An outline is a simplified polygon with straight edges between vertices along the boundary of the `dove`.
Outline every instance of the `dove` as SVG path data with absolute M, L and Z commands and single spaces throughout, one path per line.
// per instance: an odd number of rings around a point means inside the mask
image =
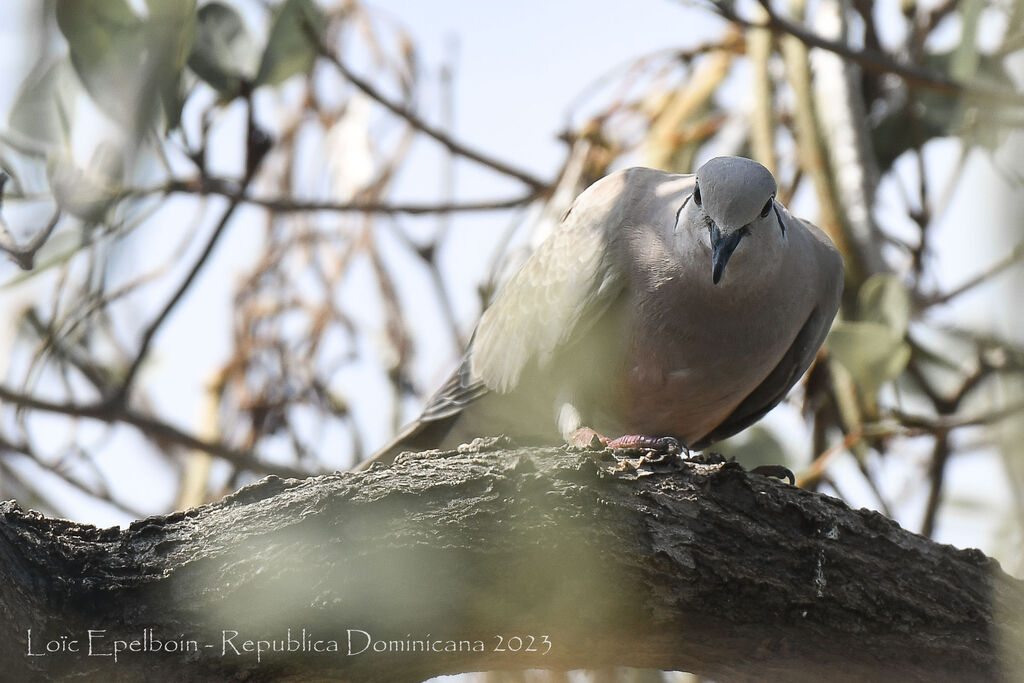
M 715 157 L 685 176 L 636 166 L 609 174 L 582 192 L 553 231 L 499 291 L 484 312 L 456 371 L 428 402 L 420 417 L 360 467 L 392 462 L 399 452 L 454 448 L 481 436 L 507 435 L 520 445 L 588 442 L 595 436 L 611 446 L 673 439 L 688 450 L 700 450 L 755 423 L 782 400 L 812 363 L 838 310 L 843 287 L 843 259 L 828 237 L 812 223 L 792 216 L 776 197 L 777 181 L 763 165 L 742 157 Z

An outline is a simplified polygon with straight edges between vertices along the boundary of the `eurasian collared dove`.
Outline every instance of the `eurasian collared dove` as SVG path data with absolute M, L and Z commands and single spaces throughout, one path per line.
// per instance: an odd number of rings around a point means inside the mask
M 633 435 L 674 438 L 687 448 L 700 449 L 752 425 L 780 401 L 812 362 L 838 309 L 843 284 L 843 260 L 827 236 L 813 224 L 793 217 L 776 199 L 776 182 L 766 167 L 743 157 L 718 157 L 707 162 L 693 175 L 678 175 L 645 168 L 631 168 L 607 175 L 580 194 L 560 224 L 501 290 L 483 314 L 459 368 L 428 403 L 421 416 L 361 467 L 377 462 L 390 463 L 400 451 L 455 447 L 476 437 L 506 434 L 519 444 L 560 442 L 589 429 L 608 436 Z

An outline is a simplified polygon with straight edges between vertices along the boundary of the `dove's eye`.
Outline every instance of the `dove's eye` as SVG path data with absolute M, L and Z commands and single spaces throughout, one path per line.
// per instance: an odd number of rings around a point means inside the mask
M 773 206 L 774 196 L 772 196 L 767 202 L 760 213 L 761 218 L 767 217 Z
M 702 204 L 701 196 L 699 186 L 695 184 L 694 190 L 692 195 L 694 201 L 697 206 L 701 206 Z

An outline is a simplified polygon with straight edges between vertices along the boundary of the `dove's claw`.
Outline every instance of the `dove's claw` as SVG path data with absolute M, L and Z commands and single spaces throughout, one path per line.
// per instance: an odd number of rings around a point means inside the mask
M 751 469 L 749 473 L 757 474 L 763 476 L 781 479 L 787 479 L 790 485 L 795 485 L 795 477 L 791 470 L 781 465 L 763 465 Z
M 645 435 L 625 435 L 607 442 L 606 447 L 610 449 L 616 449 L 635 448 L 655 451 L 664 453 L 668 455 L 677 455 L 682 452 L 683 447 L 679 440 L 673 437 L 657 437 Z

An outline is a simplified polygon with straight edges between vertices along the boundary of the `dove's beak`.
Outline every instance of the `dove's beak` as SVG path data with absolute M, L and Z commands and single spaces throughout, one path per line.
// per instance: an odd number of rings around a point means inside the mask
M 717 285 L 731 256 L 746 233 L 744 229 L 737 230 L 724 236 L 716 224 L 709 227 L 712 250 L 712 282 Z

